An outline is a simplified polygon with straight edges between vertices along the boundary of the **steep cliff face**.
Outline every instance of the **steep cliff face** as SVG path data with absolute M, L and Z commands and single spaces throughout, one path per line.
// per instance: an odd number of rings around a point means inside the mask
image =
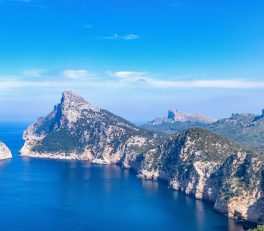
M 6 145 L 2 142 L 0 140 L 0 160 L 4 160 L 7 159 L 12 158 L 12 155 L 10 151 Z
M 214 205 L 214 208 L 219 211 L 227 214 L 228 216 L 241 218 L 247 220 L 257 223 L 264 223 L 264 161 L 262 157 L 253 154 L 243 152 L 239 152 L 229 156 L 222 166 L 220 170 L 221 176 L 221 186 L 219 195 Z
M 39 119 L 24 132 L 24 136 L 25 143 L 21 150 L 21 155 L 24 156 L 69 159 L 83 159 L 90 160 L 97 163 L 117 163 L 120 159 L 124 158 L 124 153 L 133 155 L 136 150 L 147 148 L 154 140 L 153 135 L 138 128 L 127 121 L 105 110 L 92 106 L 81 97 L 71 92 L 64 92 L 61 101 L 47 117 Z
M 264 181 L 264 162 L 261 156 L 246 150 L 235 143 L 220 136 L 203 129 L 190 129 L 168 136 L 161 137 L 156 134 L 147 132 L 136 127 L 127 121 L 105 110 L 92 106 L 82 98 L 70 92 L 65 92 L 61 101 L 47 117 L 41 118 L 27 129 L 24 134 L 25 143 L 21 151 L 21 155 L 34 157 L 72 159 L 86 159 L 98 164 L 105 164 L 116 163 L 133 170 L 142 178 L 146 179 L 167 181 L 172 188 L 201 199 L 207 200 L 214 204 L 215 209 L 230 216 L 259 223 L 264 222 L 264 207 L 263 203 Z
M 159 179 L 166 180 L 173 189 L 179 190 L 198 199 L 203 199 L 209 201 L 214 204 L 214 208 L 218 211 L 226 214 L 230 217 L 251 221 L 257 223 L 264 223 L 264 162 L 262 157 L 245 150 L 234 143 L 220 136 L 214 134 L 202 129 L 191 129 L 174 135 L 154 149 L 150 150 L 143 155 L 137 170 L 140 177 L 147 179 Z

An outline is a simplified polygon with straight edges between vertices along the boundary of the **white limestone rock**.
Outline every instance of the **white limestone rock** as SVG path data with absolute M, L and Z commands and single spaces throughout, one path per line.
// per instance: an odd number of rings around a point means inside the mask
M 12 156 L 11 152 L 8 148 L 4 143 L 0 141 L 0 160 L 3 160 L 12 158 Z
M 71 92 L 64 92 L 60 103 L 56 105 L 51 113 L 45 117 L 40 118 L 33 124 L 28 127 L 24 133 L 23 137 L 25 142 L 21 150 L 21 156 L 66 159 L 78 159 L 89 160 L 98 163 L 117 163 L 126 158 L 127 153 L 137 152 L 149 144 L 155 138 L 152 133 L 141 130 L 131 123 L 103 109 L 100 109 L 91 105 L 81 97 Z

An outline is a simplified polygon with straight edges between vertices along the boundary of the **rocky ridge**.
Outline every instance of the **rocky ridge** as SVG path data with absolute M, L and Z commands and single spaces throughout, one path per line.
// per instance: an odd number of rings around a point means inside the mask
M 12 156 L 11 152 L 8 148 L 4 143 L 0 141 L 0 160 L 4 160 L 7 159 L 12 158 Z
M 235 140 L 243 145 L 262 153 L 264 153 L 264 142 L 263 144 L 264 136 L 264 109 L 261 115 L 256 115 L 248 113 L 240 114 L 237 113 L 233 114 L 228 118 L 221 119 L 212 123 L 188 122 L 182 122 L 178 121 L 171 123 L 172 122 L 160 123 L 161 124 L 148 123 L 142 126 L 144 128 L 151 131 L 157 132 L 168 133 L 172 133 L 181 131 L 192 128 L 203 128 L 211 131 L 217 134 L 222 135 L 228 138 Z
M 106 110 L 100 109 L 91 105 L 82 98 L 71 92 L 64 92 L 61 101 L 47 117 L 40 118 L 25 131 L 23 136 L 25 143 L 21 150 L 21 155 L 24 156 L 69 159 L 77 159 L 90 160 L 96 163 L 117 163 L 123 157 L 125 153 L 133 155 L 134 151 L 140 148 L 144 149 L 153 144 L 154 140 L 154 136 L 151 132 L 144 131 L 127 121 L 119 117 L 114 115 Z
M 64 92 L 61 101 L 48 116 L 39 119 L 24 132 L 25 143 L 21 151 L 22 156 L 45 158 L 78 159 L 89 160 L 97 164 L 108 164 L 115 163 L 133 170 L 140 177 L 144 179 L 166 181 L 173 189 L 181 191 L 196 198 L 210 201 L 216 210 L 233 217 L 258 223 L 264 223 L 264 162 L 263 157 L 243 148 L 238 144 L 223 137 L 199 128 L 185 130 L 169 136 L 160 136 L 155 133 L 148 132 L 135 126 L 127 121 L 105 110 L 94 107 L 80 97 L 71 92 Z

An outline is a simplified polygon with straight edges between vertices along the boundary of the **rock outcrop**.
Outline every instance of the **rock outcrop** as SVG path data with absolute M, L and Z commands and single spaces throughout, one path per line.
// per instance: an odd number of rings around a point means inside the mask
M 108 164 L 115 163 L 127 168 L 131 169 L 144 179 L 166 181 L 173 189 L 181 191 L 196 198 L 210 201 L 216 210 L 229 216 L 258 223 L 264 223 L 264 164 L 263 157 L 245 149 L 238 144 L 223 137 L 200 128 L 190 129 L 166 136 L 160 136 L 155 133 L 148 132 L 135 126 L 127 121 L 105 110 L 92 106 L 82 98 L 70 92 L 64 92 L 61 101 L 47 117 L 38 119 L 36 123 L 28 127 L 24 134 L 25 143 L 21 151 L 22 156 L 46 158 L 79 159 L 89 160 L 96 164 Z
M 184 122 L 195 123 L 203 123 L 207 124 L 208 123 L 212 123 L 216 121 L 216 120 L 210 117 L 199 113 L 193 114 L 183 112 L 177 109 L 169 109 L 168 112 L 167 117 L 159 117 L 148 123 L 148 124 L 155 125 L 160 125 L 166 123 Z
M 217 211 L 226 214 L 230 217 L 250 221 L 256 223 L 264 223 L 264 160 L 262 156 L 242 148 L 238 145 L 222 137 L 202 129 L 192 129 L 175 134 L 157 147 L 149 151 L 141 157 L 141 165 L 138 169 L 138 175 L 145 179 L 159 179 L 166 180 L 172 188 L 183 192 L 196 198 L 206 200 L 212 203 Z
M 0 140 L 0 160 L 4 160 L 7 159 L 12 158 L 12 155 L 10 151 L 6 145 L 2 142 Z
M 123 157 L 125 153 L 133 155 L 136 150 L 145 148 L 154 142 L 154 134 L 141 130 L 129 122 L 105 110 L 92 106 L 81 97 L 71 92 L 64 92 L 61 101 L 47 117 L 39 118 L 36 123 L 28 127 L 23 136 L 25 143 L 21 150 L 21 155 L 26 156 L 47 158 L 76 159 L 90 160 L 96 163 L 117 163 Z

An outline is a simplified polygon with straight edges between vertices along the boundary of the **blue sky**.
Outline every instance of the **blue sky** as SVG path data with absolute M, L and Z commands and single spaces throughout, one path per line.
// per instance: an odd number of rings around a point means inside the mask
M 201 0 L 148 0 L 92 0 L 88 1 L 74 0 L 0 0 L 0 120 L 23 120 L 30 121 L 41 115 L 47 114 L 58 101 L 62 91 L 71 90 L 78 92 L 93 104 L 110 110 L 132 121 L 145 121 L 157 116 L 165 115 L 168 108 L 174 107 L 189 112 L 201 112 L 217 118 L 228 116 L 233 112 L 248 112 L 259 113 L 264 104 L 264 1 L 223 0 L 219 1 Z

